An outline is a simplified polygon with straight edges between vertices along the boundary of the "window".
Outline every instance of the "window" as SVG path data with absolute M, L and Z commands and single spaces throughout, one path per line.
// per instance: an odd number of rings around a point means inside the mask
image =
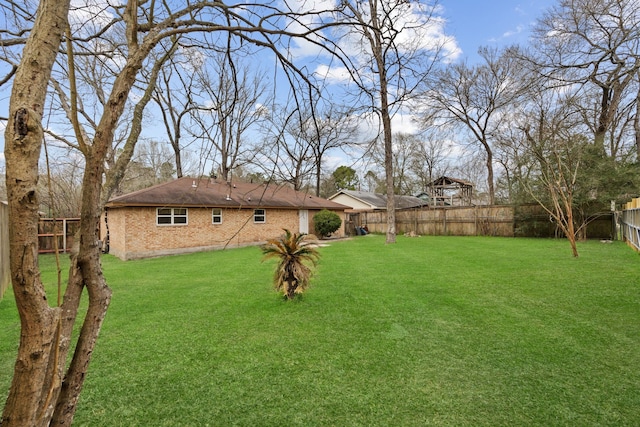
M 221 224 L 222 222 L 222 209 L 220 208 L 213 208 L 212 213 L 212 223 L 215 224 Z
M 254 212 L 254 222 L 257 223 L 265 223 L 266 221 L 266 214 L 264 209 L 255 209 Z
M 187 208 L 157 208 L 157 225 L 187 225 Z

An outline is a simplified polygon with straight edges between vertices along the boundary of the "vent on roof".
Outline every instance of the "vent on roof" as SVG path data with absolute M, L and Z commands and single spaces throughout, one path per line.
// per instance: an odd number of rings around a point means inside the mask
M 230 196 L 230 194 L 229 196 L 227 193 L 226 198 L 227 201 L 231 201 L 232 200 Z
M 195 188 L 197 187 L 196 181 L 194 179 L 192 182 L 192 187 Z

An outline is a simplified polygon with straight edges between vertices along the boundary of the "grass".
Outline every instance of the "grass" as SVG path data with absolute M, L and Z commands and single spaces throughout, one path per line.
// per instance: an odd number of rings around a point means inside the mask
M 89 372 L 74 426 L 552 426 L 631 426 L 640 423 L 640 257 L 622 243 L 584 242 L 579 247 L 581 258 L 574 259 L 565 240 L 447 237 L 398 238 L 397 245 L 385 245 L 383 236 L 366 236 L 320 248 L 322 257 L 310 290 L 300 299 L 285 303 L 270 287 L 274 262 L 261 263 L 257 247 L 126 262 L 104 256 L 104 272 L 115 294 Z M 15 304 L 10 293 L 0 304 L 0 397 L 6 396 L 19 335 Z M 43 280 L 54 283 L 52 256 L 42 257 Z

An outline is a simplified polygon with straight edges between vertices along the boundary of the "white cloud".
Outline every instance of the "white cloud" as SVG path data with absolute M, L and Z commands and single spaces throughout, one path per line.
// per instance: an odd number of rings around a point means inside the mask
M 518 25 L 515 30 L 511 30 L 504 33 L 503 33 L 502 37 L 503 39 L 508 38 L 519 35 L 520 34 L 524 32 L 525 28 L 523 25 Z
M 111 22 L 115 16 L 111 11 L 114 7 L 123 4 L 121 0 L 112 1 L 98 0 L 72 0 L 69 15 L 69 20 L 70 24 L 75 31 L 83 32 L 83 28 L 92 24 L 99 26 L 103 26 Z
M 291 7 L 292 11 L 301 14 L 294 20 L 290 20 L 287 24 L 286 28 L 289 32 L 302 34 L 307 33 L 309 28 L 313 28 L 322 21 L 326 21 L 331 19 L 331 11 L 336 8 L 335 0 L 306 0 L 308 1 L 289 2 L 282 8 Z M 316 33 L 307 35 L 305 38 L 296 38 L 292 39 L 288 50 L 289 58 L 297 59 L 325 55 L 329 54 L 324 47 L 327 43 L 323 40 L 328 34 L 320 31 Z
M 320 78 L 330 83 L 346 83 L 352 80 L 351 76 L 347 68 L 340 66 L 335 67 L 331 67 L 327 65 L 321 64 L 315 69 L 314 73 Z
M 395 133 L 412 134 L 416 134 L 420 131 L 415 120 L 415 116 L 408 114 L 399 114 L 394 115 L 392 119 L 392 131 Z

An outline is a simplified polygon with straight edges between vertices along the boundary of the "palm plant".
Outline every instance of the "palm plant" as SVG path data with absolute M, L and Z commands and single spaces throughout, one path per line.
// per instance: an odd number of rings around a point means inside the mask
M 309 264 L 316 266 L 320 255 L 306 233 L 290 233 L 292 232 L 284 228 L 285 234 L 275 239 L 270 239 L 262 247 L 262 251 L 264 255 L 263 260 L 274 258 L 279 258 L 279 262 L 276 268 L 274 276 L 274 286 L 277 291 L 282 291 L 284 295 L 287 299 L 292 299 L 296 293 L 301 293 L 308 288 L 309 282 L 312 275 L 312 270 Z

